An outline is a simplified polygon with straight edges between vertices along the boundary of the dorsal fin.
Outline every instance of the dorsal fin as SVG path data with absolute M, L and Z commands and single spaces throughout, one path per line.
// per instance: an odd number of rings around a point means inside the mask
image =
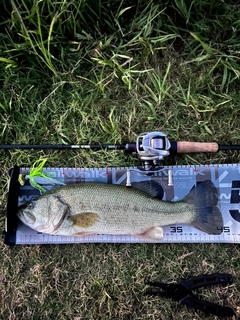
M 132 187 L 140 190 L 150 195 L 151 197 L 160 199 L 161 200 L 162 200 L 164 193 L 162 186 L 160 184 L 153 180 L 148 180 L 146 181 L 136 182 L 132 182 L 131 185 Z

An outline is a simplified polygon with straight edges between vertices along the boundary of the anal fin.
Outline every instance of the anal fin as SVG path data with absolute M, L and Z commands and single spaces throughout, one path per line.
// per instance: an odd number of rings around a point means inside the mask
M 88 232 L 78 232 L 72 235 L 75 236 L 86 236 L 95 234 L 96 233 Z
M 147 230 L 140 234 L 136 234 L 134 235 L 145 240 L 149 240 L 151 241 L 155 240 L 159 240 L 163 238 L 163 229 L 160 227 L 150 227 L 152 228 L 148 229 Z

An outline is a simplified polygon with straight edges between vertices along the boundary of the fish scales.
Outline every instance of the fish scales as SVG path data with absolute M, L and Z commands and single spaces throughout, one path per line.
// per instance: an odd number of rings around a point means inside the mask
M 88 231 L 99 232 L 100 230 L 104 233 L 122 234 L 143 232 L 147 228 L 154 226 L 165 225 L 182 222 L 183 223 L 189 223 L 192 217 L 193 206 L 186 203 L 179 203 L 178 207 L 172 203 L 164 202 L 153 198 L 137 189 L 130 190 L 124 186 L 118 186 L 115 188 L 110 185 L 100 185 L 84 184 L 81 189 L 79 186 L 70 189 L 66 188 L 62 188 L 60 195 L 70 207 L 70 212 L 72 216 L 87 212 L 97 213 L 98 219 L 96 223 L 88 228 Z M 67 222 L 59 231 L 60 232 L 67 226 Z M 84 232 L 85 229 L 78 228 Z
M 84 183 L 56 188 L 25 205 L 19 209 L 18 216 L 23 222 L 38 231 L 52 234 L 67 235 L 75 235 L 82 236 L 90 234 L 129 234 L 138 236 L 147 239 L 159 239 L 163 236 L 162 226 L 180 223 L 192 225 L 197 228 L 205 232 L 213 234 L 219 234 L 223 223 L 221 212 L 217 207 L 217 192 L 215 187 L 211 181 L 206 181 L 195 188 L 185 197 L 184 201 L 174 202 L 167 202 L 154 198 L 144 191 L 135 188 L 118 185 L 112 185 L 97 183 Z

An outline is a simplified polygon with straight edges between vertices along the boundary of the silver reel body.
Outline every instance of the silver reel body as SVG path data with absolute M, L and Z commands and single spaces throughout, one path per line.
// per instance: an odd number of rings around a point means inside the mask
M 134 170 L 134 171 L 138 171 L 144 174 L 151 175 L 155 173 L 166 169 L 161 166 L 161 162 L 164 158 L 170 154 L 170 150 L 171 144 L 167 137 L 165 133 L 155 131 L 157 132 L 148 132 L 140 134 L 137 138 L 136 143 L 136 152 L 139 158 L 142 162 L 142 167 L 138 167 L 137 169 L 133 169 L 127 170 L 127 177 L 126 186 L 131 186 L 130 172 Z M 168 187 L 173 185 L 172 173 L 172 169 L 167 169 L 168 175 Z
M 171 153 L 170 152 L 169 150 L 171 146 L 171 144 L 167 137 L 165 133 L 155 131 L 157 132 L 148 132 L 140 134 L 137 139 L 136 144 L 136 148 L 138 156 L 142 161 L 143 165 L 143 170 L 145 171 L 156 170 L 156 168 L 155 167 L 160 165 L 160 161 L 161 161 L 167 156 Z

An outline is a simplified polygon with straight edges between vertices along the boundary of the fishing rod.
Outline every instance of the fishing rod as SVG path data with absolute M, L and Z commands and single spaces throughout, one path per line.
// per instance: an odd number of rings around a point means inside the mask
M 63 144 L 51 145 L 30 145 L 22 144 L 4 145 L 0 145 L 0 149 L 10 150 L 11 149 L 18 149 L 25 150 L 29 149 L 36 150 L 46 150 L 83 149 L 87 149 L 97 151 L 102 149 L 109 150 L 123 150 L 129 153 L 136 153 L 142 162 L 142 167 L 138 167 L 141 171 L 150 171 L 159 170 L 160 162 L 171 153 L 198 153 L 207 152 L 214 153 L 219 151 L 236 150 L 240 150 L 240 145 L 220 145 L 215 142 L 196 142 L 180 141 L 176 142 L 172 141 L 170 142 L 165 133 L 156 131 L 154 132 L 147 132 L 140 134 L 137 138 L 136 142 L 132 142 L 124 144 L 110 145 L 105 144 L 95 145 L 67 145 Z

